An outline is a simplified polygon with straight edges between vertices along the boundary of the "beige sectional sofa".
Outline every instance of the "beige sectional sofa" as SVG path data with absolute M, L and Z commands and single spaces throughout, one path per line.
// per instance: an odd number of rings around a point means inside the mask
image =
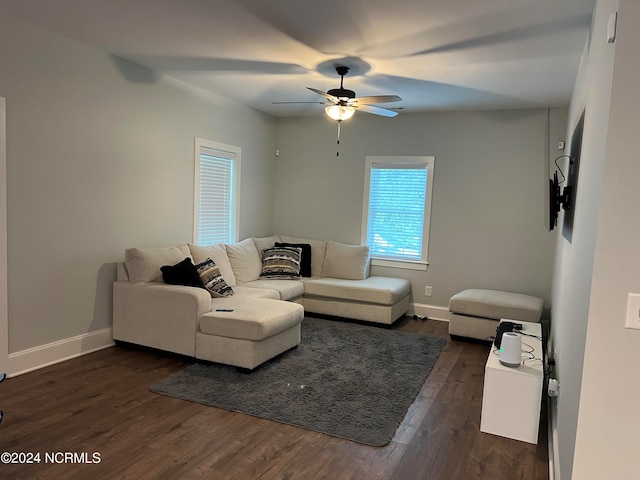
M 125 261 L 118 264 L 118 275 L 114 287 L 113 333 L 116 340 L 147 346 L 211 361 L 252 369 L 269 359 L 299 344 L 301 324 L 305 311 L 385 324 L 391 324 L 406 313 L 409 307 L 410 283 L 407 279 L 369 276 L 369 252 L 366 246 L 347 245 L 331 241 L 312 240 L 282 235 L 263 238 L 249 238 L 234 244 L 220 244 L 206 247 L 187 244 L 176 246 L 144 249 L 130 248 L 125 253 Z M 209 259 L 213 260 L 226 284 L 233 290 L 233 294 L 222 298 L 213 297 L 206 289 L 193 286 L 173 285 L 164 282 L 160 267 L 177 264 L 190 257 L 195 265 Z M 264 278 L 262 251 L 273 248 L 276 244 L 305 245 L 311 255 L 309 276 L 291 279 Z

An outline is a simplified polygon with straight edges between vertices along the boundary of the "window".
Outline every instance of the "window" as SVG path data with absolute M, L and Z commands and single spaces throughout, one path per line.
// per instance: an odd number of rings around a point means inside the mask
M 212 245 L 218 243 L 232 243 L 238 240 L 238 222 L 241 148 L 203 139 L 195 138 L 195 183 L 194 214 L 194 243 L 201 245 Z
M 427 265 L 427 253 L 434 163 L 435 159 L 432 155 L 419 157 L 367 157 L 366 162 L 362 235 L 362 242 L 369 246 L 373 265 L 378 265 L 425 270 Z

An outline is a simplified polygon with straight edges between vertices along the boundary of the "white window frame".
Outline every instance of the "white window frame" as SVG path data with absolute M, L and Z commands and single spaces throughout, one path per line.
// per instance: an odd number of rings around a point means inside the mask
M 194 181 L 194 211 L 193 242 L 200 245 L 199 230 L 199 225 L 200 217 L 199 213 L 200 195 L 200 169 L 201 153 L 208 151 L 217 156 L 228 159 L 233 161 L 232 192 L 232 208 L 230 214 L 231 229 L 230 233 L 231 237 L 229 243 L 237 242 L 239 234 L 240 191 L 241 161 L 241 148 L 236 146 L 201 138 L 195 136 L 194 161 L 195 168 Z
M 422 164 L 426 166 L 427 170 L 427 180 L 424 213 L 422 243 L 422 250 L 420 260 L 404 260 L 395 258 L 393 259 L 377 257 L 372 254 L 371 265 L 382 266 L 415 270 L 427 270 L 428 264 L 428 249 L 431 212 L 435 158 L 434 156 L 366 156 L 364 195 L 361 237 L 362 245 L 367 242 L 371 172 L 374 164 L 378 164 L 387 165 L 391 167 L 395 165 L 399 166 L 403 164 Z

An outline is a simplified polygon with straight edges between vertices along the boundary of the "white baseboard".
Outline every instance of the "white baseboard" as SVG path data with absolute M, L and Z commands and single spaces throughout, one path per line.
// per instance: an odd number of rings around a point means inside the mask
M 10 378 L 19 375 L 99 350 L 110 347 L 114 345 L 112 328 L 108 328 L 99 330 L 28 349 L 22 351 L 9 354 L 9 368 L 7 373 Z
M 560 480 L 560 471 L 559 458 L 558 443 L 557 420 L 557 399 L 552 397 L 547 397 L 548 423 L 548 446 L 549 468 L 549 476 L 550 480 Z
M 432 305 L 412 303 L 410 307 L 408 314 L 411 315 L 417 315 L 424 316 L 430 319 L 444 321 L 449 322 L 449 312 L 448 307 L 444 307 Z

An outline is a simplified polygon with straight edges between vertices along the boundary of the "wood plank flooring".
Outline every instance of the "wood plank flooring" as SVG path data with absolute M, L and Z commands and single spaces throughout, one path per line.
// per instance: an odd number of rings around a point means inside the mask
M 0 385 L 0 409 L 5 412 L 0 428 L 0 452 L 40 452 L 40 464 L 0 464 L 0 479 L 226 479 L 248 480 L 259 479 L 334 479 L 455 480 L 459 479 L 524 480 L 549 479 L 545 420 L 543 416 L 539 442 L 537 446 L 479 432 L 484 368 L 489 346 L 450 340 L 447 344 L 392 442 L 384 447 L 372 447 L 287 425 L 150 393 L 148 386 L 187 366 L 191 360 L 160 352 L 132 348 L 114 347 L 7 380 Z M 395 329 L 448 338 L 446 322 L 407 319 L 396 322 Z M 45 461 L 45 453 L 56 453 L 55 463 Z M 65 458 L 64 452 L 76 453 L 76 458 Z M 99 463 L 93 463 L 95 454 L 99 455 Z

